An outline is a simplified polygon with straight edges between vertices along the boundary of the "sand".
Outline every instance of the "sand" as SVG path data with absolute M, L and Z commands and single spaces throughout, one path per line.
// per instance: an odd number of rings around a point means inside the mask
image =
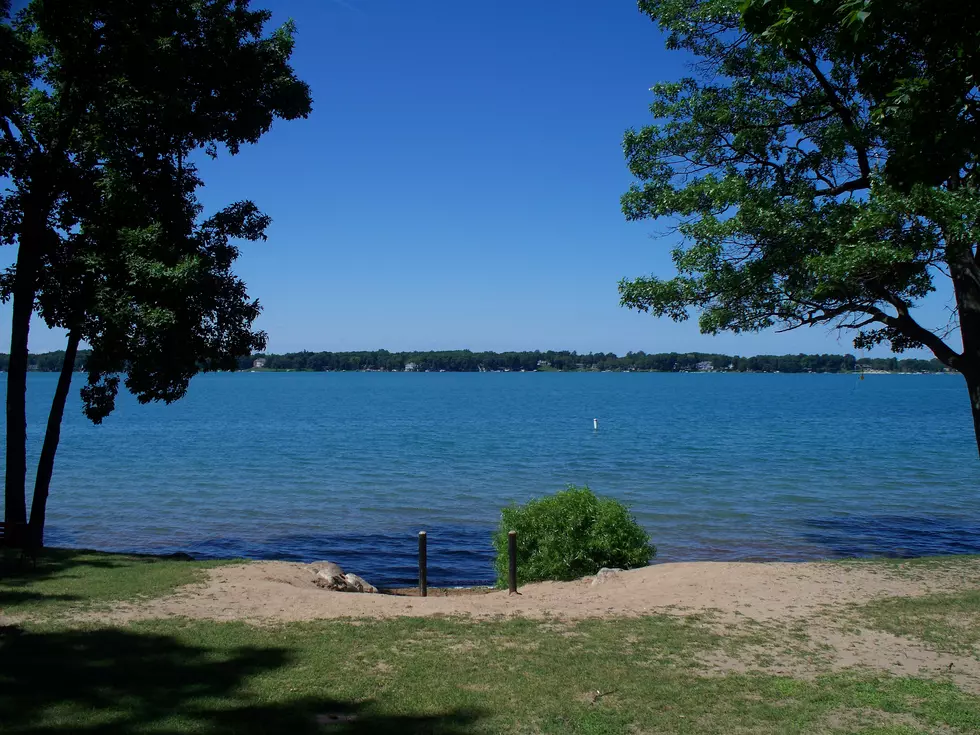
M 912 596 L 962 587 L 962 574 L 980 579 L 980 561 L 958 569 L 955 579 L 931 573 L 907 573 L 901 569 L 870 564 L 792 563 L 735 563 L 713 562 L 669 563 L 613 574 L 594 586 L 591 578 L 566 583 L 541 583 L 524 586 L 516 596 L 498 589 L 482 594 L 435 594 L 426 598 L 394 595 L 332 592 L 314 586 L 309 565 L 284 562 L 254 562 L 211 569 L 205 583 L 186 586 L 170 597 L 136 603 L 119 604 L 98 613 L 99 619 L 118 621 L 175 616 L 215 620 L 289 621 L 343 618 L 388 618 L 402 616 L 466 616 L 476 618 L 511 617 L 575 619 L 632 616 L 666 612 L 681 614 L 710 610 L 725 620 L 739 615 L 759 621 L 808 617 L 827 608 L 863 603 L 882 596 Z
M 592 578 L 571 582 L 526 585 L 517 596 L 496 590 L 437 593 L 425 598 L 402 595 L 334 592 L 315 587 L 310 565 L 281 562 L 256 562 L 212 568 L 203 582 L 186 586 L 167 597 L 72 611 L 66 617 L 81 624 L 124 624 L 137 620 L 175 618 L 247 622 L 258 625 L 329 619 L 388 619 L 398 617 L 457 616 L 476 620 L 515 617 L 543 620 L 548 627 L 574 626 L 575 621 L 663 614 L 682 617 L 697 616 L 697 622 L 742 643 L 704 653 L 695 664 L 706 675 L 756 671 L 811 678 L 830 671 L 856 667 L 899 675 L 921 675 L 945 679 L 972 693 L 980 693 L 980 650 L 956 654 L 934 650 L 923 642 L 867 628 L 855 607 L 879 598 L 910 596 L 980 588 L 980 560 L 968 559 L 946 567 L 863 563 L 668 563 L 610 575 L 595 585 Z

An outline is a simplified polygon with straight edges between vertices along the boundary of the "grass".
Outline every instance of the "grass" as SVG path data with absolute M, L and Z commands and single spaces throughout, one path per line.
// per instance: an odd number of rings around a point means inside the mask
M 951 678 L 896 677 L 881 673 L 821 669 L 808 677 L 772 674 L 773 667 L 792 671 L 793 643 L 806 643 L 805 627 L 790 627 L 778 635 L 759 623 L 722 626 L 709 614 L 685 617 L 663 616 L 570 623 L 516 619 L 477 622 L 452 618 L 326 621 L 265 626 L 171 619 L 104 627 L 78 624 L 65 614 L 69 608 L 160 595 L 197 578 L 212 564 L 85 552 L 48 552 L 36 572 L 7 565 L 0 580 L 0 606 L 23 622 L 0 628 L 0 733 L 439 733 L 518 733 L 587 735 L 665 733 L 822 734 L 897 735 L 980 732 L 980 698 L 957 687 Z M 857 609 L 861 623 L 948 647 L 974 645 L 978 636 L 968 625 L 965 633 L 950 621 L 977 617 L 980 593 L 881 601 Z M 769 640 L 767 669 L 737 673 L 712 667 L 709 661 L 757 650 Z
M 964 575 L 973 579 L 980 579 L 980 555 L 963 554 L 952 556 L 933 556 L 913 558 L 893 557 L 878 557 L 850 558 L 834 560 L 830 563 L 842 569 L 861 569 L 874 571 L 911 579 L 921 579 L 937 573 L 945 575 L 951 574 Z
M 179 586 L 199 580 L 204 569 L 224 563 L 188 561 L 141 555 L 127 555 L 60 549 L 44 549 L 34 569 L 29 561 L 21 563 L 13 553 L 0 560 L 0 614 L 21 616 L 56 615 L 75 608 L 152 596 L 164 596 Z
M 937 651 L 953 653 L 976 652 L 980 639 L 980 590 L 969 590 L 960 593 L 937 594 L 908 598 L 898 597 L 879 600 L 855 609 L 859 619 L 869 626 L 895 634 L 919 639 Z
M 897 735 L 936 730 L 968 733 L 980 730 L 980 701 L 947 682 L 850 674 L 829 675 L 810 681 L 760 674 L 707 675 L 696 663 L 697 656 L 718 644 L 717 636 L 699 625 L 661 616 L 641 619 L 582 623 L 572 626 L 518 620 L 476 623 L 453 619 L 404 619 L 368 622 L 332 621 L 269 628 L 237 623 L 159 621 L 110 629 L 47 627 L 7 629 L 0 638 L 0 724 L 1 732 L 203 732 L 582 733 L 806 733 L 853 732 Z

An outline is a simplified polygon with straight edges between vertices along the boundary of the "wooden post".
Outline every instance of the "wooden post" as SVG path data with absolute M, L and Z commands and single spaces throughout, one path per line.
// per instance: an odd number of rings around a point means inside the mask
M 508 534 L 509 577 L 509 594 L 517 594 L 517 532 L 512 530 Z
M 418 535 L 419 563 L 419 590 L 420 596 L 427 597 L 427 535 L 425 531 L 420 531 Z

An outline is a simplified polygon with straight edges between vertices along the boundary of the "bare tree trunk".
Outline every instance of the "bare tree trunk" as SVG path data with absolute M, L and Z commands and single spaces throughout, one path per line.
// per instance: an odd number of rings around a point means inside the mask
M 60 439 L 60 431 L 67 398 L 71 385 L 72 376 L 80 339 L 78 331 L 73 329 L 69 334 L 67 346 L 56 389 L 49 414 L 43 445 L 38 465 L 30 516 L 30 537 L 33 545 L 39 548 L 43 546 L 43 536 L 46 513 L 46 506 L 56 453 Z
M 974 427 L 978 448 L 978 452 L 980 452 L 980 375 L 965 375 L 966 380 L 969 393 Z
M 965 377 L 969 391 L 977 446 L 980 454 L 980 265 L 977 260 L 980 254 L 972 244 L 958 243 L 953 239 L 947 247 L 946 259 L 954 289 L 957 307 L 957 313 L 963 350 L 961 358 L 955 366 Z
M 26 522 L 26 399 L 29 331 L 36 293 L 37 258 L 35 243 L 28 242 L 22 235 L 18 248 L 13 295 L 13 311 L 11 329 L 11 342 L 7 378 L 6 423 L 5 511 L 4 518 L 9 528 Z

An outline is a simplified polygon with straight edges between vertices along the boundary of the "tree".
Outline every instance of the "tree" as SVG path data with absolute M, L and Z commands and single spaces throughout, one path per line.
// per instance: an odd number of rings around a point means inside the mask
M 233 239 L 261 240 L 270 221 L 250 202 L 240 202 L 204 220 L 194 193 L 203 183 L 190 159 L 198 149 L 216 157 L 221 149 L 235 155 L 243 144 L 256 142 L 276 118 L 294 119 L 310 113 L 309 91 L 289 66 L 294 30 L 291 23 L 265 36 L 268 11 L 251 11 L 247 0 L 78 0 L 69 4 L 36 0 L 11 18 L 8 3 L 0 1 L 0 175 L 10 182 L 0 201 L 0 236 L 3 244 L 17 245 L 17 261 L 0 282 L 0 294 L 14 303 L 8 372 L 5 519 L 13 525 L 26 522 L 26 379 L 30 317 L 36 309 L 48 325 L 68 330 L 68 343 L 49 419 L 36 481 L 30 526 L 40 542 L 48 490 L 63 412 L 79 342 L 89 342 L 88 381 L 82 392 L 85 414 L 98 423 L 112 410 L 121 377 L 141 402 L 178 400 L 197 371 L 235 367 L 237 356 L 264 347 L 265 336 L 251 328 L 260 308 L 230 269 L 238 253 Z
M 690 77 L 653 86 L 653 125 L 627 132 L 623 148 L 636 181 L 622 200 L 628 219 L 671 217 L 682 241 L 672 254 L 678 273 L 672 278 L 643 277 L 620 282 L 623 305 L 681 321 L 697 310 L 703 333 L 824 325 L 853 331 L 856 348 L 886 343 L 896 352 L 924 347 L 966 378 L 980 450 L 980 201 L 977 197 L 975 127 L 975 91 L 931 67 L 943 47 L 943 38 L 913 34 L 912 0 L 903 0 L 901 13 L 859 0 L 842 0 L 836 5 L 858 11 L 853 17 L 802 2 L 745 2 L 747 26 L 737 0 L 642 0 L 638 5 L 667 32 L 668 48 L 690 52 L 696 60 Z M 922 325 L 914 315 L 915 304 L 936 288 L 938 279 L 949 279 L 956 294 L 956 320 L 947 325 Z M 870 20 L 879 12 L 888 19 L 867 36 L 855 33 L 852 21 Z M 975 32 L 973 46 L 960 42 L 963 61 L 952 76 L 976 67 Z M 926 99 L 938 106 L 937 129 L 930 132 L 921 119 Z M 892 58 L 907 53 L 920 76 L 908 81 L 905 66 Z M 938 33 L 951 19 L 934 17 L 923 23 Z M 963 350 L 959 352 L 946 342 L 958 325 Z
M 836 54 L 855 70 L 854 81 L 863 97 L 872 102 L 871 117 L 876 126 L 887 131 L 881 140 L 889 149 L 882 169 L 889 183 L 907 191 L 913 184 L 943 185 L 971 165 L 976 151 L 980 150 L 979 99 L 976 80 L 980 78 L 980 7 L 975 3 L 944 3 L 939 7 L 929 0 L 889 0 L 887 6 L 867 0 L 838 0 L 834 2 L 810 2 L 806 0 L 742 0 L 745 28 L 782 46 L 787 53 L 800 55 L 817 39 L 833 47 Z

